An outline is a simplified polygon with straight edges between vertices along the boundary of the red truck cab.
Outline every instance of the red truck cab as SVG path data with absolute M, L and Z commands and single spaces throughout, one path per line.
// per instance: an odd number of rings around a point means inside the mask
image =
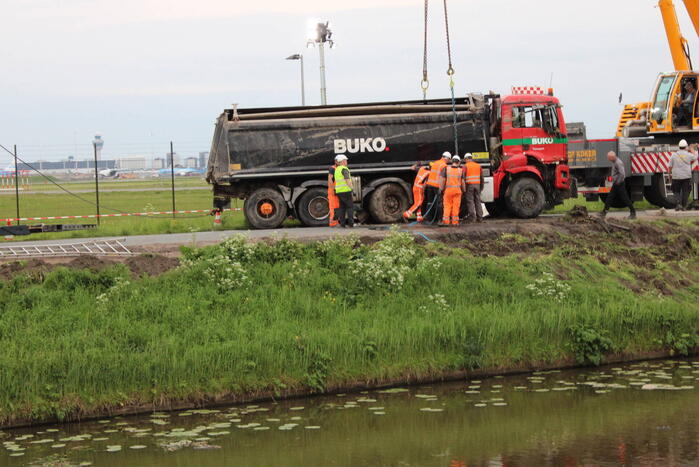
M 546 195 L 546 207 L 549 208 L 561 202 L 570 189 L 567 147 L 567 132 L 561 106 L 558 99 L 550 92 L 546 95 L 537 88 L 530 88 L 531 92 L 516 93 L 503 97 L 500 104 L 501 122 L 500 134 L 501 150 L 501 157 L 493 172 L 493 184 L 494 198 L 507 200 L 515 196 L 521 197 L 519 204 L 526 204 L 527 198 L 539 198 L 543 191 Z M 532 205 L 530 211 L 519 213 L 519 217 L 527 217 L 540 209 Z M 521 178 L 533 180 L 541 187 L 541 191 L 531 182 L 517 182 Z M 520 185 L 529 185 L 528 189 L 522 189 Z M 515 188 L 519 193 L 511 193 Z

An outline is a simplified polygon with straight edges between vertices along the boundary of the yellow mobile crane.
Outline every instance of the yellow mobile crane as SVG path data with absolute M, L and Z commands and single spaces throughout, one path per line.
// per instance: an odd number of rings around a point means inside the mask
M 669 136 L 675 139 L 680 136 L 686 139 L 699 140 L 699 109 L 697 105 L 697 89 L 699 74 L 693 70 L 688 44 L 681 32 L 673 0 L 659 0 L 658 5 L 660 9 L 675 69 L 674 72 L 660 74 L 654 87 L 650 101 L 625 106 L 619 121 L 616 134 L 617 137 L 627 136 L 628 137 L 654 135 L 656 139 Z M 683 0 L 696 32 L 699 36 L 699 0 Z

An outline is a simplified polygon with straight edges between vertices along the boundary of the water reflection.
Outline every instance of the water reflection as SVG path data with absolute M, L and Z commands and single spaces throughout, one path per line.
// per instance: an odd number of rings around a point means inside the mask
M 694 387 L 699 374 L 699 361 L 674 361 L 649 362 L 597 370 L 549 372 L 406 389 L 402 388 L 279 403 L 226 408 L 218 410 L 196 410 L 99 420 L 95 422 L 6 431 L 0 440 L 5 448 L 0 453 L 0 465 L 144 465 L 163 466 L 282 465 L 295 466 L 323 465 L 450 466 L 613 466 L 699 465 L 698 441 L 699 393 Z

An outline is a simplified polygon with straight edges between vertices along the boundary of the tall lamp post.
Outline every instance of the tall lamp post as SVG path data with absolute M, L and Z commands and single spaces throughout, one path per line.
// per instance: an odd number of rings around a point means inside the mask
M 302 106 L 306 107 L 305 106 L 305 86 L 304 73 L 304 69 L 303 54 L 293 54 L 286 58 L 286 60 L 300 60 L 301 78 L 301 90 Z
M 320 63 L 321 97 L 321 105 L 327 105 L 325 70 L 325 63 L 324 44 L 327 42 L 330 48 L 334 48 L 334 42 L 331 38 L 333 33 L 330 29 L 330 22 L 318 23 L 315 29 L 314 37 L 309 38 L 306 46 L 311 47 L 318 43 Z
M 93 142 L 94 158 L 95 182 L 96 204 L 97 224 L 100 225 L 100 212 L 99 189 L 99 185 L 98 178 L 99 174 L 98 167 L 98 161 L 100 158 L 104 142 L 100 134 L 94 136 Z

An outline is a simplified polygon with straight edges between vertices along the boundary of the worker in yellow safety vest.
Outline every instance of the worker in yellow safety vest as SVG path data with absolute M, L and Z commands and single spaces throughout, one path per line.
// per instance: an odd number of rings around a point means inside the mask
M 463 172 L 460 166 L 461 161 L 459 155 L 454 155 L 451 160 L 451 164 L 445 168 L 445 172 L 446 178 L 443 199 L 444 210 L 441 225 L 459 225 L 459 217 L 462 195 L 465 190 Z
M 483 216 L 481 196 L 481 192 L 484 184 L 484 180 L 481 165 L 473 160 L 473 156 L 470 152 L 464 155 L 466 162 L 463 168 L 463 172 L 466 186 L 466 200 L 468 215 L 465 222 L 483 222 Z
M 417 211 L 417 222 L 423 222 L 422 207 L 424 196 L 425 183 L 430 172 L 430 169 L 428 165 L 424 165 L 419 162 L 412 166 L 412 170 L 417 172 L 412 189 L 413 193 L 413 205 L 408 210 L 403 213 L 403 218 L 408 219 Z
M 425 223 L 434 224 L 441 214 L 441 193 L 444 189 L 445 177 L 445 169 L 451 159 L 451 153 L 445 151 L 442 155 L 441 159 L 435 161 L 430 164 L 430 171 L 426 183 L 424 194 L 424 199 L 422 209 Z
M 335 187 L 335 193 L 339 200 L 339 207 L 336 211 L 338 223 L 343 228 L 347 227 L 351 228 L 354 227 L 354 209 L 352 195 L 353 189 L 350 170 L 347 166 L 348 159 L 343 153 L 335 157 L 336 167 L 334 175 Z

